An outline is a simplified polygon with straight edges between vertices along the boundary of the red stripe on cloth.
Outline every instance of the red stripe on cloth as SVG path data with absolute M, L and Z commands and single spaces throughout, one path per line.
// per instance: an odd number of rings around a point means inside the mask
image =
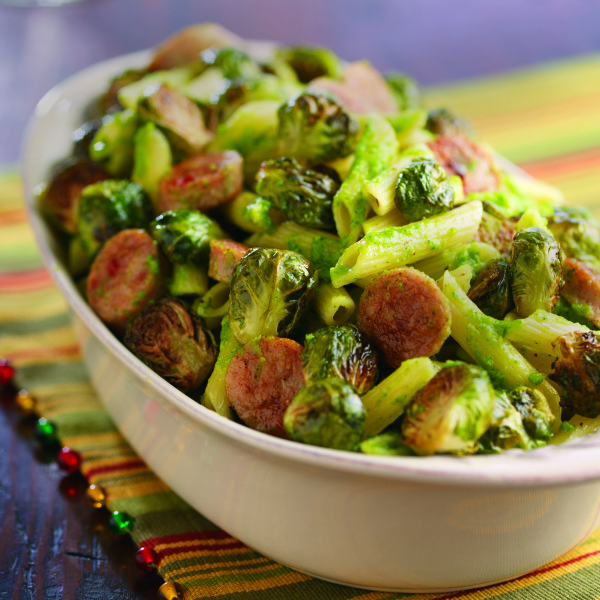
M 125 470 L 130 470 L 142 467 L 147 467 L 146 463 L 141 460 L 131 460 L 126 462 L 117 463 L 84 469 L 84 475 L 88 478 L 101 474 L 103 474 Z
M 0 273 L 0 290 L 4 293 L 31 291 L 42 288 L 52 286 L 52 280 L 45 268 L 41 267 L 33 270 L 28 271 L 10 272 Z
M 1 217 L 0 220 L 2 225 L 11 225 L 25 222 L 28 220 L 27 213 L 25 209 L 15 209 L 13 210 L 9 210 L 1 213 Z
M 159 550 L 154 549 L 161 557 L 165 557 L 177 554 L 189 552 L 210 551 L 214 553 L 224 550 L 231 550 L 248 548 L 247 546 L 241 542 L 232 537 L 230 542 L 216 544 L 204 543 L 192 544 L 181 546 L 177 546 L 170 548 L 166 548 Z
M 156 545 L 183 542 L 199 543 L 204 541 L 213 540 L 224 540 L 229 538 L 234 539 L 227 533 L 221 530 L 206 530 L 200 531 L 187 532 L 179 534 L 173 534 L 164 536 L 147 538 L 140 545 L 156 547 Z
M 559 563 L 553 564 L 547 566 L 525 574 L 510 580 L 506 583 L 522 580 L 559 569 L 566 566 L 573 564 L 590 557 L 600 555 L 600 549 L 592 552 L 577 556 Z M 452 600 L 467 596 L 480 590 L 488 589 L 495 586 L 487 586 L 480 588 L 475 588 L 468 590 L 460 591 L 444 596 L 436 597 L 435 600 Z
M 556 156 L 545 159 L 519 163 L 519 166 L 533 176 L 542 179 L 563 175 L 582 170 L 586 170 L 600 167 L 600 147 L 586 150 L 565 155 Z

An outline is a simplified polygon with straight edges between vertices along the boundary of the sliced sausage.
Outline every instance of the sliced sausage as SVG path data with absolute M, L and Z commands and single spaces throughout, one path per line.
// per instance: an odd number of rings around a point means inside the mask
M 164 265 L 163 260 L 155 243 L 150 235 L 142 229 L 127 229 L 118 233 L 106 242 L 92 264 L 87 282 L 87 298 L 92 308 L 104 322 L 118 333 L 123 333 L 128 319 L 142 311 L 152 300 L 161 295 L 165 288 Z
M 397 368 L 405 359 L 425 356 L 429 357 L 438 352 L 450 333 L 451 317 L 450 308 L 447 300 L 434 281 L 422 272 L 411 268 L 401 268 L 386 273 L 369 284 L 363 293 L 359 305 L 357 319 L 357 327 L 381 353 L 385 363 L 392 368 Z
M 461 177 L 465 194 L 467 195 L 474 192 L 493 191 L 499 189 L 501 181 L 498 173 L 494 166 L 493 160 L 489 153 L 480 145 L 466 137 L 459 135 L 443 135 L 428 143 L 437 160 L 444 168 L 449 176 L 457 175 Z
M 309 90 L 325 91 L 333 94 L 348 111 L 358 114 L 368 114 L 372 112 L 378 112 L 385 115 L 398 113 L 398 105 L 390 89 L 382 75 L 367 62 L 361 61 L 348 64 L 344 72 L 343 80 L 337 80 L 325 77 L 320 77 L 312 81 L 309 86 Z
M 228 283 L 233 269 L 250 248 L 249 246 L 231 240 L 221 239 L 215 239 L 210 241 L 210 253 L 208 275 L 219 282 Z
M 600 328 L 600 274 L 592 268 L 583 262 L 572 258 L 567 258 L 563 263 L 563 270 L 564 284 L 561 290 L 561 295 L 571 304 L 580 305 L 583 309 L 586 317 L 595 327 Z
M 505 216 L 488 203 L 484 203 L 484 209 L 479 227 L 475 237 L 475 241 L 486 243 L 491 245 L 499 251 L 504 256 L 510 256 L 513 241 L 516 233 L 516 221 Z
M 305 384 L 302 368 L 301 354 L 304 348 L 296 342 L 288 339 L 269 336 L 263 336 L 249 342 L 233 358 L 226 372 L 226 392 L 232 406 L 243 421 L 251 428 L 281 437 L 287 437 L 283 424 L 283 418 L 285 411 L 297 393 Z
M 216 153 L 196 155 L 176 165 L 160 182 L 157 203 L 157 210 L 162 213 L 168 210 L 183 208 L 205 211 L 215 207 L 232 199 L 241 192 L 243 181 L 243 159 L 236 151 L 226 151 Z
M 83 189 L 91 184 L 108 179 L 108 175 L 103 167 L 87 158 L 80 158 L 69 164 L 55 175 L 43 196 L 42 202 L 44 210 L 62 230 L 73 234 L 77 232 L 77 219 L 79 202 Z

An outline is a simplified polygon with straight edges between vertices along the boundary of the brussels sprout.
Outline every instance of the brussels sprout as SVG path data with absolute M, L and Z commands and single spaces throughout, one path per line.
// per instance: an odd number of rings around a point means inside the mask
M 88 185 L 102 181 L 109 177 L 103 167 L 87 158 L 83 157 L 68 160 L 57 167 L 48 186 L 40 197 L 41 210 L 51 219 L 53 223 L 66 233 L 75 234 L 77 230 L 77 223 L 79 203 L 82 192 Z
M 427 120 L 425 128 L 429 131 L 437 135 L 462 135 L 468 137 L 472 135 L 471 125 L 468 122 L 458 117 L 444 108 L 432 110 L 428 114 Z
M 419 454 L 426 455 L 437 453 L 470 454 L 477 452 L 479 439 L 491 425 L 495 401 L 495 393 L 487 373 L 481 368 L 466 364 L 453 364 L 443 368 L 415 395 L 406 409 L 402 425 L 402 433 L 405 443 Z
M 92 139 L 89 150 L 91 159 L 102 164 L 110 175 L 114 177 L 128 177 L 133 165 L 134 151 L 133 139 L 138 126 L 139 117 L 135 111 L 128 109 L 104 117 L 101 126 Z
M 600 231 L 592 216 L 585 211 L 564 207 L 556 210 L 548 219 L 548 227 L 556 240 L 560 244 L 564 257 L 573 258 L 589 264 L 600 273 Z
M 230 281 L 230 301 L 229 316 L 231 329 L 238 342 L 245 344 L 258 335 L 288 337 L 300 323 L 312 300 L 319 277 L 304 257 L 296 252 L 272 249 L 254 248 L 247 253 L 234 268 Z
M 385 79 L 395 98 L 398 104 L 400 111 L 412 110 L 418 108 L 420 104 L 420 95 L 418 86 L 415 80 L 411 77 L 403 73 L 392 72 L 385 74 Z
M 486 243 L 494 247 L 504 256 L 508 256 L 511 251 L 516 229 L 514 220 L 510 219 L 504 211 L 497 206 L 484 200 L 483 205 L 484 210 L 480 224 L 477 233 L 475 237 L 476 241 Z M 476 194 L 479 196 L 484 194 Z M 486 193 L 485 197 L 489 197 Z
M 331 229 L 335 226 L 332 209 L 333 197 L 338 190 L 341 182 L 336 171 L 324 165 L 318 165 L 311 169 L 303 169 L 294 158 L 280 158 L 267 161 L 262 164 L 257 174 L 256 192 L 285 213 L 288 218 L 302 225 L 319 229 Z
M 83 190 L 79 204 L 78 217 L 78 234 L 84 249 L 91 257 L 95 256 L 105 241 L 120 231 L 126 229 L 145 229 L 152 218 L 152 206 L 149 198 L 139 184 L 125 180 L 106 180 L 88 186 Z
M 224 78 L 230 80 L 234 80 L 240 78 L 253 78 L 261 76 L 261 70 L 258 64 L 247 54 L 243 51 L 237 48 L 231 47 L 219 48 L 213 47 L 205 50 L 200 54 L 200 61 L 207 66 L 213 66 L 219 68 Z
M 307 383 L 333 377 L 344 379 L 353 385 L 359 394 L 367 392 L 372 386 L 377 376 L 377 354 L 366 338 L 356 327 L 347 325 L 326 327 L 306 336 L 302 359 L 304 376 Z
M 217 223 L 201 212 L 182 209 L 178 209 L 165 212 L 157 217 L 150 225 L 150 232 L 170 262 L 180 264 L 189 263 L 201 266 L 207 267 L 210 253 L 210 240 L 215 239 L 221 239 L 227 237 Z
M 592 418 L 600 415 L 600 339 L 597 333 L 589 331 L 576 331 L 557 338 L 553 344 L 560 357 L 552 364 L 553 371 L 548 377 L 560 386 L 561 405 L 568 415 L 576 414 Z
M 199 320 L 189 313 L 185 306 L 178 300 L 168 297 L 164 297 L 154 302 L 128 322 L 124 340 L 125 344 L 140 360 L 183 392 L 187 392 L 197 388 L 207 379 L 216 360 L 217 354 L 214 347 L 214 341 L 211 334 L 203 330 Z
M 160 179 L 170 171 L 172 166 L 172 155 L 170 146 L 166 137 L 153 123 L 148 122 L 136 132 L 134 139 L 134 165 L 131 179 L 140 184 L 149 195 L 154 198 L 157 193 Z
M 144 97 L 138 106 L 139 114 L 156 124 L 166 135 L 175 151 L 186 157 L 200 153 L 213 136 L 206 128 L 204 122 L 202 114 L 196 104 L 181 93 L 162 84 L 157 87 L 152 86 L 146 90 Z
M 123 87 L 141 80 L 144 76 L 148 74 L 148 70 L 142 70 L 130 69 L 118 75 L 112 79 L 108 90 L 100 97 L 99 104 L 100 111 L 104 114 L 115 111 L 123 110 L 124 106 L 119 102 L 118 93 Z
M 448 211 L 454 207 L 454 191 L 443 168 L 434 160 L 418 158 L 412 161 L 399 173 L 396 185 L 395 198 L 395 204 L 408 222 L 418 221 Z
M 511 257 L 511 265 L 512 281 L 511 288 L 517 312 L 521 317 L 527 317 L 538 309 L 552 311 L 558 299 L 562 276 L 561 257 L 560 247 L 552 235 L 537 227 L 531 227 L 518 232 L 514 239 Z
M 519 386 L 509 392 L 508 398 L 513 406 L 517 409 L 521 416 L 524 427 L 527 433 L 536 446 L 543 445 L 551 440 L 553 433 L 553 423 L 555 418 L 544 395 L 539 390 L 530 388 L 525 386 Z
M 365 454 L 373 455 L 394 456 L 414 456 L 415 452 L 403 442 L 400 434 L 393 431 L 389 431 L 364 440 L 360 445 L 360 451 Z
M 292 98 L 278 109 L 279 126 L 278 133 L 280 155 L 295 158 L 301 161 L 326 162 L 349 155 L 355 150 L 359 126 L 331 96 L 312 92 L 305 92 Z
M 99 117 L 86 122 L 74 131 L 71 137 L 73 144 L 73 156 L 80 157 L 88 157 L 90 152 L 90 146 L 94 137 L 102 125 L 102 121 Z
M 298 46 L 290 46 L 280 48 L 276 51 L 275 60 L 282 60 L 291 66 L 300 82 L 306 84 L 320 76 L 331 77 L 336 79 L 341 77 L 343 73 L 341 61 L 332 51 L 324 47 Z
M 363 437 L 366 414 L 360 398 L 352 385 L 340 378 L 328 378 L 311 384 L 299 391 L 284 414 L 284 427 L 290 438 L 296 441 L 312 445 L 356 452 Z
M 510 262 L 504 258 L 500 258 L 493 261 L 479 273 L 472 285 L 468 293 L 468 297 L 476 304 L 483 313 L 496 319 L 503 319 L 505 315 L 514 308 L 514 302 L 512 297 L 510 269 Z

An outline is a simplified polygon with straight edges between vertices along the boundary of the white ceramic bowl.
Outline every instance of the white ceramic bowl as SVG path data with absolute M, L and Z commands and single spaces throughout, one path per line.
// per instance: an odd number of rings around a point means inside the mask
M 142 52 L 111 60 L 82 71 L 49 92 L 39 103 L 29 127 L 22 161 L 29 215 L 47 267 L 71 307 L 74 324 L 93 383 L 116 425 L 142 458 L 178 494 L 209 519 L 256 550 L 298 570 L 336 582 L 374 589 L 400 591 L 445 591 L 482 585 L 508 579 L 534 569 L 571 550 L 600 525 L 600 436 L 593 435 L 561 447 L 552 446 L 529 452 L 512 451 L 501 455 L 465 457 L 376 457 L 311 447 L 261 434 L 218 416 L 185 396 L 136 359 L 103 325 L 76 290 L 65 269 L 63 255 L 37 210 L 34 189 L 48 178 L 50 166 L 71 152 L 71 133 L 81 124 L 83 109 L 92 98 L 104 90 L 109 77 L 127 68 L 145 65 L 150 54 Z

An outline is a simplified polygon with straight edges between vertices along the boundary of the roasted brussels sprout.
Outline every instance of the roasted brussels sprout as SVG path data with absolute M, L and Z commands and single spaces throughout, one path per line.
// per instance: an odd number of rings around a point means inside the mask
M 243 51 L 237 48 L 231 47 L 219 48 L 213 47 L 203 51 L 200 55 L 200 61 L 207 66 L 213 66 L 219 68 L 225 79 L 232 80 L 240 78 L 253 78 L 261 76 L 260 66 L 247 54 Z
M 552 311 L 557 302 L 562 281 L 561 252 L 560 247 L 552 235 L 537 227 L 531 227 L 518 232 L 514 239 L 511 257 L 512 292 L 517 312 L 521 317 L 527 317 L 538 309 Z
M 433 133 L 437 135 L 460 135 L 470 137 L 473 133 L 468 122 L 458 117 L 445 108 L 442 108 L 429 111 L 425 128 Z
M 337 79 L 341 77 L 343 73 L 341 62 L 337 56 L 330 50 L 324 47 L 298 46 L 289 46 L 280 48 L 276 51 L 275 58 L 281 60 L 290 65 L 300 82 L 305 84 L 319 77 L 325 76 Z
M 112 177 L 128 177 L 133 166 L 134 152 L 133 139 L 139 123 L 139 117 L 135 111 L 128 109 L 123 111 L 108 115 L 103 118 L 102 124 L 91 141 L 89 149 L 90 157 L 93 161 L 101 163 Z
M 153 211 L 149 197 L 139 184 L 125 180 L 107 180 L 87 186 L 83 191 L 79 202 L 78 219 L 78 234 L 84 249 L 93 258 L 105 241 L 122 230 L 136 228 L 145 229 L 152 218 Z
M 286 103 L 282 104 L 278 111 L 279 127 L 278 131 L 279 155 L 295 158 L 300 161 L 325 162 L 350 155 L 355 150 L 359 126 L 331 96 L 312 92 L 304 92 L 292 98 Z
M 136 356 L 157 373 L 183 392 L 189 392 L 200 386 L 208 377 L 216 360 L 217 355 L 211 333 L 203 330 L 199 320 L 189 313 L 184 304 L 174 298 L 164 297 L 152 303 L 128 323 L 124 340 L 125 344 Z
M 377 354 L 366 338 L 356 327 L 347 325 L 326 327 L 306 336 L 302 358 L 304 376 L 307 383 L 313 382 L 332 377 L 336 377 L 347 381 L 353 385 L 359 394 L 366 393 L 372 386 L 377 376 Z
M 600 415 L 600 340 L 597 333 L 589 331 L 576 331 L 557 338 L 553 344 L 561 357 L 552 364 L 553 372 L 548 376 L 551 380 L 559 385 L 561 389 L 561 405 L 566 412 L 566 418 L 573 414 L 592 418 Z
M 418 86 L 414 79 L 404 73 L 392 72 L 385 75 L 385 79 L 397 102 L 400 111 L 412 110 L 418 108 L 420 104 L 420 95 Z
M 407 407 L 402 424 L 402 433 L 404 442 L 420 455 L 430 455 L 435 453 L 470 454 L 477 452 L 479 439 L 491 425 L 495 401 L 495 393 L 486 371 L 473 365 L 463 364 L 451 364 L 443 368 L 416 394 Z
M 99 100 L 99 108 L 103 114 L 120 110 L 124 108 L 119 101 L 118 96 L 119 90 L 128 85 L 138 81 L 149 73 L 145 70 L 131 69 L 123 72 L 112 79 L 109 88 L 106 93 L 101 96 Z
M 230 303 L 229 314 L 231 330 L 239 343 L 246 343 L 259 335 L 265 335 L 288 337 L 300 323 L 313 298 L 318 279 L 309 262 L 301 255 L 293 251 L 259 248 L 254 248 L 244 255 L 233 271 L 230 281 Z
M 218 224 L 201 212 L 182 209 L 166 211 L 157 217 L 150 225 L 150 232 L 170 262 L 180 264 L 189 263 L 207 267 L 210 253 L 210 241 L 214 239 L 221 239 L 227 237 Z
M 552 426 L 555 418 L 544 395 L 539 390 L 530 388 L 525 386 L 519 386 L 509 392 L 508 397 L 511 403 L 518 411 L 521 416 L 524 428 L 531 439 L 536 446 L 543 445 L 552 439 L 553 431 Z
M 77 223 L 80 197 L 84 188 L 91 184 L 107 179 L 108 175 L 102 166 L 83 157 L 66 161 L 57 168 L 48 186 L 40 197 L 40 202 L 43 212 L 63 231 L 72 234 L 77 233 Z
M 360 451 L 365 454 L 373 455 L 394 456 L 414 456 L 415 452 L 403 442 L 400 434 L 394 431 L 388 431 L 364 440 L 360 445 Z
M 396 185 L 395 198 L 396 205 L 408 222 L 418 221 L 447 211 L 454 207 L 454 191 L 443 168 L 435 160 L 418 158 L 409 163 L 399 174 Z
M 134 137 L 134 163 L 132 175 L 132 180 L 140 184 L 151 198 L 155 198 L 161 178 L 171 170 L 172 164 L 172 153 L 167 137 L 150 121 L 139 128 Z
M 165 134 L 169 140 L 175 152 L 184 157 L 195 155 L 201 152 L 204 147 L 214 136 L 206 129 L 201 111 L 195 103 L 180 92 L 169 87 L 164 84 L 157 86 L 150 87 L 145 93 L 138 107 L 139 114 L 156 124 Z
M 514 308 L 514 302 L 512 296 L 511 286 L 510 263 L 506 258 L 500 258 L 493 261 L 479 273 L 472 285 L 468 293 L 468 297 L 476 304 L 483 313 L 495 319 L 503 319 L 505 315 Z
M 288 218 L 302 225 L 319 229 L 333 229 L 335 225 L 332 211 L 333 197 L 340 187 L 341 181 L 336 171 L 325 165 L 318 165 L 310 169 L 303 169 L 294 158 L 280 158 L 267 161 L 262 164 L 257 174 L 256 192 L 269 201 L 276 207 L 284 212 Z
M 285 412 L 283 422 L 286 431 L 292 440 L 312 445 L 356 452 L 363 437 L 366 414 L 360 398 L 352 385 L 342 379 L 336 378 L 328 378 L 311 384 L 299 391 Z

